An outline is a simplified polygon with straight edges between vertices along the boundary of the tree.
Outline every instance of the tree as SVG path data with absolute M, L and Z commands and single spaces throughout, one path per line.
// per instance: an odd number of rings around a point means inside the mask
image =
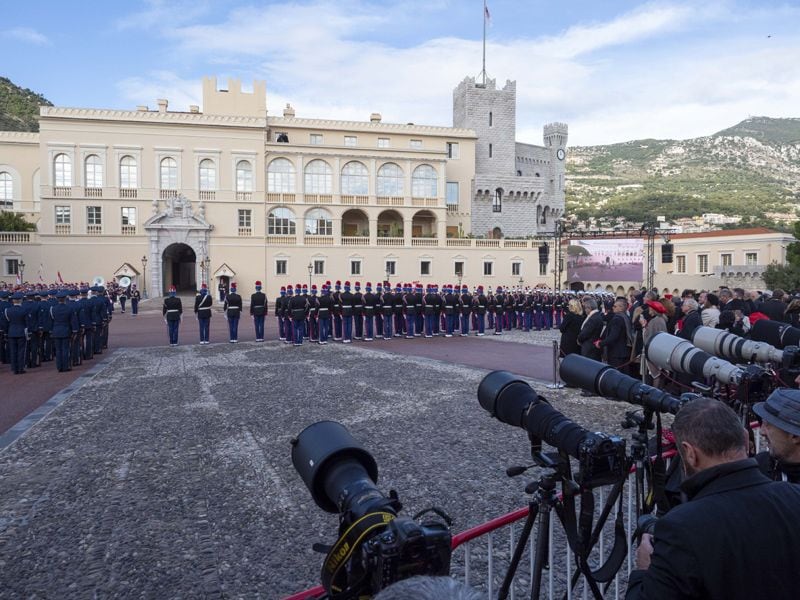
M 800 264 L 795 264 L 779 265 L 775 263 L 768 265 L 762 277 L 766 285 L 769 289 L 773 289 L 780 288 L 787 291 L 791 291 L 800 290 Z
M 36 231 L 36 225 L 27 221 L 22 214 L 9 211 L 0 211 L 0 231 L 9 232 L 13 232 Z
M 800 266 L 800 242 L 793 242 L 787 246 L 786 255 L 787 263 L 790 265 Z M 796 221 L 793 226 L 792 233 L 796 239 L 800 240 L 800 221 Z

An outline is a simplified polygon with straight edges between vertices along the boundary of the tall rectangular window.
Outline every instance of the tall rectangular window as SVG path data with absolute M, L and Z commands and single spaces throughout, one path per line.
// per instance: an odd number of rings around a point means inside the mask
M 350 275 L 356 275 L 361 276 L 361 260 L 350 260 Z
M 492 276 L 493 274 L 493 262 L 491 261 L 484 261 L 483 264 L 483 275 L 486 276 Z
M 446 182 L 446 205 L 452 205 L 457 206 L 459 203 L 459 186 L 458 182 Z
M 502 193 L 503 195 L 502 189 L 498 188 L 495 192 L 493 196 L 492 207 L 492 211 L 497 213 L 502 212 Z
M 420 275 L 426 276 L 431 274 L 431 261 L 427 260 L 422 260 L 424 261 L 420 261 Z
M 745 252 L 745 265 L 752 266 L 757 265 L 758 261 L 758 256 L 757 252 Z
M 380 148 L 389 148 L 390 146 L 389 142 L 389 138 L 378 138 L 377 143 L 377 147 Z
M 385 268 L 384 272 L 388 274 L 390 276 L 392 276 L 396 275 L 396 261 L 392 260 L 389 260 L 385 261 Z
M 488 149 L 488 154 L 489 158 L 492 158 L 493 156 L 493 145 L 490 143 L 489 142 Z
M 460 154 L 459 143 L 455 142 L 447 142 L 446 146 L 447 154 L 447 158 L 452 159 L 460 159 Z
M 493 125 L 493 114 L 490 110 L 489 115 L 488 123 L 491 128 Z
M 521 272 L 521 263 L 519 262 L 512 262 L 512 276 L 519 276 Z
M 708 273 L 708 254 L 701 254 L 697 256 L 697 273 L 702 274 Z
M 57 225 L 67 225 L 71 224 L 71 207 L 67 206 L 55 206 L 55 221 Z
M 283 259 L 277 259 L 275 262 L 275 271 L 276 275 L 287 275 L 287 260 Z
M 319 259 L 315 259 L 313 262 L 313 271 L 314 275 L 325 275 L 325 260 Z
M 11 259 L 5 258 L 5 270 L 4 274 L 7 276 L 16 275 L 19 273 L 19 259 L 15 258 Z
M 676 270 L 677 273 L 686 273 L 686 255 L 678 255 L 680 256 L 675 256 L 675 260 Z
M 347 147 L 355 147 L 357 144 L 357 137 L 355 136 L 344 136 L 344 145 Z
M 456 261 L 454 264 L 454 275 L 463 277 L 464 273 L 464 262 L 462 261 Z
M 87 225 L 92 226 L 92 225 L 97 226 L 102 225 L 102 211 L 101 207 L 97 206 L 88 206 L 87 209 Z
M 136 207 L 122 207 L 121 212 L 122 226 L 136 226 Z
M 721 255 L 721 266 L 726 267 L 731 266 L 732 264 L 732 254 L 729 253 L 725 253 Z
M 539 276 L 543 276 L 547 274 L 547 266 L 549 266 L 545 263 L 540 263 L 539 266 Z
M 322 145 L 323 143 L 323 135 L 321 134 L 310 134 L 310 144 L 313 145 Z
M 238 227 L 244 227 L 248 228 L 252 226 L 252 211 L 249 209 L 238 209 Z

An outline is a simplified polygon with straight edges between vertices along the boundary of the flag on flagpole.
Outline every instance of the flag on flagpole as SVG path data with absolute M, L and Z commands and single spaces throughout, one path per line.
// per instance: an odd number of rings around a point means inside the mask
M 59 270 L 58 272 L 57 270 L 57 274 L 58 282 L 61 284 L 65 283 L 64 282 L 62 277 Z
M 491 16 L 488 7 L 486 3 L 484 3 L 484 14 L 486 22 L 490 23 L 491 21 Z

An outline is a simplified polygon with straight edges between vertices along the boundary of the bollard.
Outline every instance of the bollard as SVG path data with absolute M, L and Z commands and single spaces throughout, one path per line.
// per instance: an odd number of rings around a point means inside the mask
M 546 385 L 547 389 L 560 389 L 564 387 L 564 384 L 559 381 L 558 371 L 559 361 L 559 351 L 558 342 L 555 340 L 552 341 L 553 355 L 553 383 Z

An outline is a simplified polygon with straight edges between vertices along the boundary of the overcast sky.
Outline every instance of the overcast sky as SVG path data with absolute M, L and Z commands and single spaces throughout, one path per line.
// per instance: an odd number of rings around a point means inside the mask
M 187 110 L 189 104 L 201 104 L 201 76 L 240 77 L 246 85 L 255 78 L 266 80 L 269 114 L 279 114 L 287 101 L 295 107 L 298 116 L 366 120 L 372 111 L 381 112 L 387 122 L 451 125 L 452 89 L 466 76 L 477 76 L 481 70 L 483 0 L 298 0 L 291 2 L 243 2 L 238 0 L 50 1 L 4 3 L 0 31 L 0 73 L 20 85 L 38 91 L 57 105 L 129 109 L 165 96 L 173 109 Z M 570 145 L 601 144 L 643 138 L 685 138 L 710 134 L 751 116 L 800 117 L 800 2 L 764 0 L 699 0 L 638 2 L 634 0 L 488 0 L 491 21 L 487 30 L 487 72 L 501 85 L 509 78 L 517 81 L 517 140 L 540 144 L 542 124 L 557 120 L 570 124 Z

